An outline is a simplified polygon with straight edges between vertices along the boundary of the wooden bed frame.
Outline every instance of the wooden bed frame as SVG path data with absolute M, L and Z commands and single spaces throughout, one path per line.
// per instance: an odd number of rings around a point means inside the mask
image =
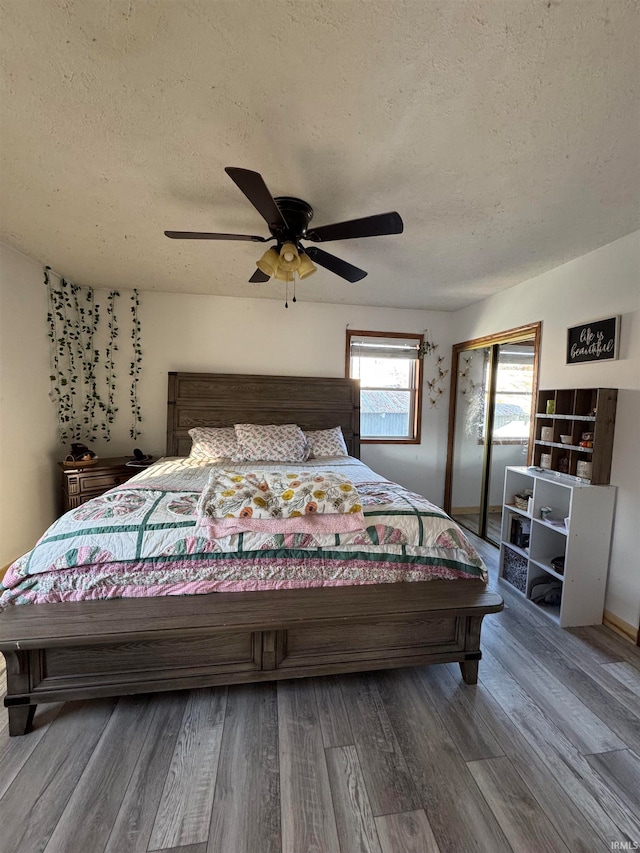
M 387 668 L 441 662 L 459 662 L 464 680 L 471 685 L 477 681 L 481 626 L 484 615 L 502 610 L 502 598 L 478 580 L 438 581 L 154 598 L 11 606 L 0 615 L 0 646 L 7 663 L 7 694 L 4 701 L 9 713 L 9 735 L 22 735 L 29 729 L 38 703 Z M 167 456 L 188 455 L 190 445 L 188 430 L 195 426 L 228 426 L 241 422 L 299 424 L 304 430 L 341 426 L 351 456 L 359 457 L 359 387 L 352 379 L 169 373 Z

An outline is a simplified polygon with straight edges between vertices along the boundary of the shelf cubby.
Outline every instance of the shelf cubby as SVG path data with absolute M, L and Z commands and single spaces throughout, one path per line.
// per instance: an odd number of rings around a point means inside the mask
M 533 465 L 542 468 L 543 454 L 551 455 L 551 467 L 546 469 L 579 478 L 594 485 L 607 485 L 610 479 L 617 398 L 617 389 L 603 388 L 580 388 L 572 389 L 540 390 L 537 399 L 533 457 Z M 580 447 L 583 433 L 592 433 L 592 447 Z M 590 463 L 592 473 L 586 477 L 580 462 Z M 552 428 L 552 439 L 542 438 L 543 428 Z M 563 444 L 560 435 L 571 435 L 571 444 Z M 548 414 L 549 403 L 554 411 Z
M 594 486 L 570 476 L 551 471 L 543 472 L 524 467 L 507 467 L 505 474 L 503 516 L 501 535 L 499 581 L 514 589 L 536 608 L 562 627 L 597 624 L 602 622 L 616 488 L 608 485 Z M 545 578 L 562 583 L 561 603 L 557 606 L 539 605 L 530 600 L 532 587 Z M 520 547 L 512 541 L 515 519 L 530 524 L 528 548 Z M 532 490 L 531 512 L 521 510 L 514 506 L 514 496 L 525 490 Z M 564 556 L 564 571 L 557 571 L 551 564 L 551 559 Z M 545 520 L 540 516 L 540 509 L 549 507 L 552 511 Z

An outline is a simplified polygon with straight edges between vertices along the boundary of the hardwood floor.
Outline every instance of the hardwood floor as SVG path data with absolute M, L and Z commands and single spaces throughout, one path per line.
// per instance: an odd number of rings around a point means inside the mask
M 502 513 L 501 508 L 497 511 L 493 512 L 488 512 L 486 533 L 488 538 L 497 545 L 500 541 L 501 537 Z M 465 531 L 474 534 L 479 530 L 480 524 L 480 518 L 478 514 L 457 514 L 453 513 L 452 516 L 460 525 L 464 527 Z
M 0 853 L 156 853 L 472 853 L 578 851 L 585 853 L 631 848 L 640 843 L 640 650 L 603 627 L 563 631 L 500 586 L 506 610 L 483 621 L 483 652 L 477 688 L 463 684 L 457 664 L 350 675 L 44 706 L 38 708 L 32 734 L 9 739 L 4 711 L 0 724 Z M 476 540 L 496 584 L 497 550 Z

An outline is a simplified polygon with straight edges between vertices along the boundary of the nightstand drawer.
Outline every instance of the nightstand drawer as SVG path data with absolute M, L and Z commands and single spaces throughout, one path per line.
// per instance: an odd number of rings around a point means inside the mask
M 79 488 L 80 493 L 96 492 L 100 493 L 120 484 L 127 481 L 132 475 L 131 473 L 118 473 L 103 472 L 90 475 L 86 474 L 80 479 Z

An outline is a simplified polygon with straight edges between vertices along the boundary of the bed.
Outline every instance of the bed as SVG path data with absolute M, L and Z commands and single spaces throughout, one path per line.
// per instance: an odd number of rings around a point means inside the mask
M 37 703 L 458 661 L 465 683 L 477 683 L 482 618 L 503 608 L 501 597 L 487 588 L 483 563 L 457 526 L 438 507 L 375 474 L 359 462 L 359 389 L 351 379 L 170 373 L 167 422 L 167 458 L 116 489 L 66 514 L 43 536 L 36 548 L 13 566 L 0 589 L 5 606 L 0 615 L 0 648 L 7 663 L 7 706 L 11 736 L 28 732 Z M 329 534 L 236 533 L 227 540 L 204 536 L 194 508 L 215 471 L 239 479 L 261 466 L 248 462 L 216 464 L 189 459 L 193 428 L 228 428 L 236 424 L 297 424 L 305 433 L 340 428 L 348 454 L 291 464 L 270 463 L 260 470 L 292 477 L 335 477 L 337 482 L 355 485 L 366 529 Z M 50 571 L 38 573 L 36 556 L 65 542 Z M 109 541 L 135 544 L 103 547 L 101 536 L 111 524 Z M 392 498 L 401 502 L 395 520 L 389 518 Z M 419 530 L 420 542 L 410 539 L 410 528 Z

